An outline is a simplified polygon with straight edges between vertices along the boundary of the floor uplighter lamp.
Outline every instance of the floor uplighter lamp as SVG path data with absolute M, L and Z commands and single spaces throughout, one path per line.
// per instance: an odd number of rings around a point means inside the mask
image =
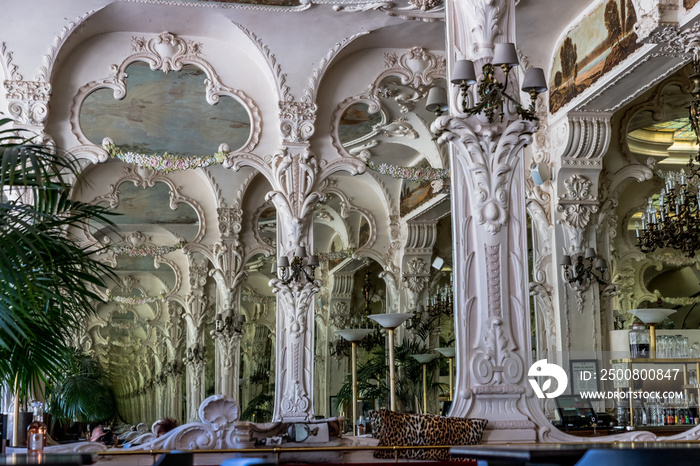
M 650 346 L 649 350 L 652 358 L 656 358 L 656 325 L 660 323 L 670 315 L 676 312 L 676 309 L 654 308 L 648 308 L 646 309 L 638 309 L 628 310 L 629 313 L 634 315 L 641 320 L 644 324 L 648 324 L 650 328 Z
M 413 316 L 413 313 L 391 313 L 387 314 L 380 314 L 370 315 L 367 317 L 375 321 L 381 326 L 387 330 L 388 337 L 389 357 L 390 391 L 390 409 L 394 412 L 396 408 L 395 391 L 395 372 L 394 349 L 394 329 L 398 327 Z
M 455 347 L 442 347 L 440 348 L 436 348 L 436 350 L 445 357 L 448 358 L 449 368 L 449 401 L 452 401 L 453 397 L 453 360 L 455 356 Z
M 427 364 L 439 357 L 439 354 L 433 353 L 429 353 L 425 354 L 416 354 L 410 355 L 422 365 L 423 377 L 423 413 L 426 414 L 427 412 Z
M 357 435 L 355 428 L 357 421 L 357 403 L 358 399 L 357 390 L 357 342 L 361 340 L 374 331 L 371 329 L 344 329 L 342 330 L 337 330 L 335 333 L 351 343 L 351 361 L 352 383 L 352 423 L 354 435 Z

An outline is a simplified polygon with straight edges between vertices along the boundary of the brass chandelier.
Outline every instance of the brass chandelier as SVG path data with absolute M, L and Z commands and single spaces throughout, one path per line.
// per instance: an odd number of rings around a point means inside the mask
M 661 172 L 660 176 L 664 179 L 664 187 L 658 195 L 658 203 L 649 197 L 647 208 L 642 214 L 641 227 L 637 221 L 635 227 L 637 239 L 637 246 L 643 253 L 651 253 L 657 249 L 666 248 L 676 249 L 689 258 L 693 258 L 700 247 L 700 149 L 695 156 L 691 156 L 685 169 L 678 172 Z M 693 83 L 692 98 L 689 108 L 690 123 L 696 137 L 696 144 L 700 144 L 700 60 L 695 53 L 693 60 L 694 72 L 690 78 Z

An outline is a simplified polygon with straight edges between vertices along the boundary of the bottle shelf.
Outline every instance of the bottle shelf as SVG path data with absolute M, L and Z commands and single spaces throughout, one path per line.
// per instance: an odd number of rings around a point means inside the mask
M 660 363 L 665 364 L 693 364 L 700 363 L 700 358 L 623 358 L 621 359 L 614 359 L 609 361 L 613 364 L 618 363 L 629 363 L 638 364 L 642 363 L 651 364 L 656 364 Z

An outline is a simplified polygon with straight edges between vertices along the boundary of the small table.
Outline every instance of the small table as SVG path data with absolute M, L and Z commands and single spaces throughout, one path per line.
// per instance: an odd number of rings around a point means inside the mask
M 562 465 L 597 466 L 613 464 L 641 466 L 678 465 L 691 465 L 698 464 L 698 455 L 700 455 L 700 443 L 692 442 L 668 442 L 659 441 L 653 442 L 580 443 L 572 444 L 514 444 L 492 445 L 458 446 L 450 449 L 451 455 L 478 459 L 480 465 L 497 466 L 533 465 Z

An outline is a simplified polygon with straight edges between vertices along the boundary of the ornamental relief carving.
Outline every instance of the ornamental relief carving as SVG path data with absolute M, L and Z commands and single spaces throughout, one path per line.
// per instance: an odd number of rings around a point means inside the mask
M 218 223 L 219 231 L 223 239 L 236 239 L 241 230 L 242 214 L 242 209 L 237 205 L 233 207 L 223 207 L 217 208 Z
M 316 103 L 295 102 L 291 101 L 289 102 L 279 102 L 279 108 L 280 126 L 284 143 L 302 143 L 307 141 L 314 133 L 317 108 Z
M 289 101 L 289 87 L 284 84 L 286 80 L 286 74 L 282 73 L 281 67 L 277 62 L 275 55 L 271 53 L 269 47 L 251 31 L 244 27 L 238 23 L 233 23 L 238 27 L 248 36 L 265 58 L 274 76 L 278 94 L 278 100 L 284 102 Z
M 344 39 L 342 41 L 335 44 L 320 61 L 318 67 L 315 68 L 309 80 L 309 87 L 305 90 L 301 101 L 310 104 L 315 103 L 320 83 L 329 66 L 342 50 L 356 39 L 369 33 L 370 32 L 360 32 Z
M 4 85 L 8 102 L 8 114 L 19 124 L 24 125 L 39 126 L 43 127 L 48 115 L 48 103 L 51 93 L 51 84 L 37 81 L 17 81 L 5 80 Z
M 512 342 L 504 335 L 503 322 L 500 317 L 489 317 L 487 333 L 485 337 L 485 347 L 478 349 L 471 361 L 472 373 L 474 377 L 480 384 L 487 385 L 516 384 L 521 381 L 524 371 L 524 365 L 520 356 L 512 350 Z M 517 386 L 516 388 L 525 391 L 523 387 Z
M 283 397 L 281 403 L 281 414 L 283 419 L 293 419 L 306 420 L 310 415 L 308 411 L 310 407 L 310 400 L 308 396 L 302 388 L 301 381 L 295 380 Z
M 426 267 L 426 263 L 424 259 L 418 257 L 414 257 L 407 262 L 407 272 L 403 274 L 402 280 L 409 290 L 414 296 L 413 302 L 425 287 L 429 281 L 429 272 Z
M 6 80 L 15 81 L 22 81 L 23 79 L 22 75 L 17 72 L 17 66 L 12 63 L 12 52 L 8 50 L 5 42 L 0 42 L 0 65 L 2 68 L 2 75 Z
M 148 39 L 144 37 L 132 37 L 132 49 L 135 53 L 129 56 L 120 64 L 110 65 L 111 73 L 105 78 L 87 83 L 79 89 L 71 105 L 71 131 L 83 145 L 92 145 L 91 141 L 85 136 L 80 126 L 79 116 L 81 107 L 88 95 L 98 89 L 107 88 L 113 90 L 115 100 L 125 98 L 127 91 L 126 82 L 127 76 L 126 69 L 132 62 L 141 61 L 147 63 L 152 70 L 165 72 L 178 71 L 185 65 L 193 65 L 204 71 L 207 77 L 205 81 L 205 93 L 207 102 L 212 105 L 218 103 L 222 95 L 231 97 L 247 109 L 251 119 L 251 133 L 245 145 L 233 152 L 250 152 L 257 146 L 261 132 L 262 120 L 259 110 L 251 98 L 241 91 L 225 86 L 211 64 L 201 57 L 202 44 L 194 41 L 185 40 L 174 34 L 168 32 L 164 32 Z M 222 143 L 227 152 L 229 147 Z
M 438 142 L 451 142 L 459 151 L 460 158 L 452 169 L 467 171 L 464 177 L 470 183 L 473 194 L 472 209 L 479 224 L 484 225 L 489 234 L 496 235 L 507 224 L 510 213 L 509 199 L 513 168 L 516 166 L 521 149 L 532 141 L 532 135 L 536 129 L 536 122 L 516 120 L 509 123 L 500 136 L 488 130 L 478 136 L 465 119 L 447 116 L 436 119 L 431 128 L 435 134 L 440 134 Z
M 347 12 L 358 12 L 375 10 L 382 11 L 389 16 L 393 16 L 408 20 L 414 20 L 431 22 L 438 21 L 444 21 L 445 9 L 445 5 L 443 0 L 396 0 L 392 1 L 380 0 L 372 2 L 360 3 L 354 5 L 350 3 L 334 5 L 333 9 L 336 11 Z
M 560 203 L 563 201 L 572 201 L 593 200 L 594 198 L 591 192 L 591 188 L 592 184 L 590 180 L 583 176 L 577 174 L 572 176 L 565 181 L 566 193 L 559 198 Z
M 568 237 L 568 251 L 573 253 L 583 251 L 583 245 L 586 228 L 590 225 L 593 214 L 597 213 L 599 209 L 599 205 L 597 200 L 591 192 L 593 184 L 589 179 L 576 173 L 564 181 L 566 192 L 559 199 L 559 203 L 556 210 L 561 213 L 560 222 L 565 228 L 566 233 Z
M 341 301 L 333 304 L 333 310 L 330 316 L 330 321 L 333 326 L 340 329 L 345 328 L 349 322 L 348 303 Z
M 401 137 L 411 139 L 418 139 L 418 131 L 403 117 L 398 117 L 388 122 L 386 111 L 382 109 L 381 99 L 394 99 L 398 105 L 400 113 L 407 113 L 415 107 L 416 102 L 424 97 L 428 87 L 438 78 L 444 78 L 446 74 L 446 61 L 443 56 L 434 54 L 420 47 L 414 47 L 400 56 L 393 53 L 385 54 L 385 70 L 379 74 L 370 87 L 364 92 L 345 99 L 335 109 L 331 118 L 331 135 L 332 145 L 342 157 L 355 157 L 366 162 L 371 156 L 370 149 L 378 144 L 377 137 Z M 346 145 L 341 142 L 338 133 L 342 117 L 346 110 L 357 103 L 367 105 L 369 114 L 380 112 L 380 122 L 374 125 L 373 130 Z M 386 87 L 384 83 L 385 78 L 398 77 L 402 85 L 410 87 L 399 90 Z M 353 147 L 348 150 L 345 145 Z
M 653 1 L 643 0 L 632 0 L 637 16 L 637 21 L 634 26 L 634 30 L 638 37 L 638 40 L 646 42 L 658 42 L 653 38 L 647 38 L 651 33 L 655 31 L 661 26 L 665 26 L 677 27 L 677 17 L 673 14 L 679 9 L 679 5 L 673 0 L 657 0 Z
M 195 264 L 194 261 L 190 261 L 189 270 L 189 281 L 191 289 L 201 289 L 205 286 L 208 275 L 208 267 L 205 265 L 200 266 Z

